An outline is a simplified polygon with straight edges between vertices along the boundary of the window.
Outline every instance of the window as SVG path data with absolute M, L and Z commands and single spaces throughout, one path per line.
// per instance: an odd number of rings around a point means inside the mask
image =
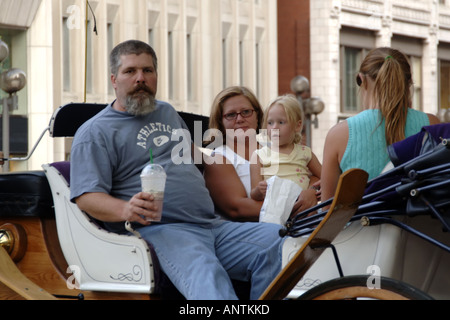
M 413 84 L 412 91 L 412 107 L 417 110 L 423 110 L 422 87 L 422 64 L 423 44 L 423 40 L 418 38 L 409 37 L 405 37 L 400 35 L 394 35 L 391 42 L 391 47 L 399 50 L 404 53 L 407 57 L 411 68 Z
M 227 53 L 227 41 L 226 39 L 222 39 L 222 84 L 223 88 L 226 88 L 227 86 L 227 65 L 226 61 Z
M 168 32 L 168 81 L 169 99 L 173 100 L 174 98 L 174 80 L 175 82 L 174 75 L 174 62 L 175 64 L 174 57 L 174 49 L 173 38 L 173 34 L 172 32 Z
M 239 80 L 241 85 L 245 84 L 244 83 L 244 51 L 243 42 L 241 41 L 239 41 Z
M 93 66 L 93 49 L 92 32 L 93 28 L 91 20 L 88 20 L 87 25 L 87 41 L 86 64 L 86 77 L 85 81 L 86 91 L 88 93 L 93 93 L 93 71 L 94 73 Z
M 356 29 L 354 28 L 342 27 L 340 34 L 340 94 L 341 92 L 340 110 L 341 114 L 338 119 L 342 119 L 362 111 L 364 108 L 361 103 L 360 99 L 359 88 L 356 83 L 356 78 L 361 64 L 364 58 L 371 49 L 376 47 L 376 36 L 373 31 Z
M 233 71 L 231 71 L 232 63 L 227 63 L 234 60 L 234 55 L 232 49 L 232 41 L 230 36 L 230 32 L 232 25 L 230 22 L 222 22 L 222 80 L 222 84 L 223 88 L 227 87 L 231 81 Z
M 114 44 L 114 27 L 112 23 L 108 23 L 107 26 L 107 42 L 108 52 L 111 52 L 113 48 Z M 114 89 L 112 85 L 111 81 L 108 81 L 108 94 L 110 95 L 114 95 Z M 108 75 L 109 73 L 109 68 L 108 70 Z M 109 62 L 108 60 L 108 64 L 109 66 Z
M 117 28 L 120 24 L 117 20 L 117 13 L 119 9 L 118 5 L 107 4 L 107 12 L 106 29 L 107 51 L 108 53 L 105 62 L 107 66 L 107 70 L 108 78 L 109 80 L 110 71 L 109 58 L 109 54 L 113 49 L 115 45 L 119 42 Z M 108 85 L 108 95 L 114 96 L 115 91 L 110 80 L 107 81 Z
M 255 56 L 256 74 L 256 92 L 257 96 L 261 96 L 261 74 L 260 70 L 262 70 L 261 60 L 260 53 L 260 47 L 259 43 L 256 43 L 255 46 L 255 50 L 256 58 Z
M 149 45 L 153 48 L 154 46 L 154 34 L 153 29 L 149 29 L 148 32 L 148 41 Z
M 342 97 L 341 108 L 341 112 L 348 115 L 355 114 L 363 110 L 367 106 L 362 106 L 361 103 L 359 93 L 359 88 L 356 83 L 356 78 L 358 71 L 363 59 L 369 51 L 368 49 L 362 49 L 344 46 L 341 49 L 342 62 L 341 73 L 341 93 Z M 408 58 L 411 66 L 412 76 L 413 78 L 412 107 L 417 110 L 422 110 L 422 61 L 420 57 L 413 55 L 409 55 Z
M 151 47 L 156 51 L 160 46 L 161 45 L 159 35 L 160 37 L 160 33 L 158 32 L 159 28 L 159 18 L 160 12 L 158 11 L 149 10 L 148 13 L 148 42 Z
M 412 56 L 408 56 L 411 67 L 413 83 L 413 88 L 412 107 L 417 110 L 422 110 L 422 61 L 420 57 Z
M 362 61 L 363 53 L 364 55 L 366 50 L 349 47 L 342 47 L 341 51 L 342 59 L 341 82 L 341 91 L 342 95 L 341 112 L 345 114 L 352 114 L 357 113 L 363 109 L 360 103 L 358 87 L 356 83 L 356 77 L 358 73 L 359 68 Z
M 442 110 L 448 110 L 450 107 L 450 61 L 448 61 L 440 60 L 439 65 L 440 65 L 439 70 L 439 109 Z
M 70 55 L 71 49 L 70 42 L 70 30 L 68 24 L 68 18 L 63 18 L 62 30 L 63 52 L 63 90 L 67 92 L 71 91 L 71 62 Z
M 194 79 L 193 66 L 192 39 L 190 34 L 187 34 L 186 39 L 186 66 L 187 88 L 187 97 L 188 101 L 193 101 L 195 97 L 194 90 Z
M 238 51 L 239 71 L 238 69 L 239 75 L 239 81 L 240 85 L 246 85 L 246 81 L 248 78 L 248 72 L 254 68 L 249 68 L 249 62 L 253 60 L 253 56 L 249 61 L 249 54 L 250 54 L 248 45 L 250 41 L 247 39 L 248 27 L 247 25 L 239 25 L 239 34 Z

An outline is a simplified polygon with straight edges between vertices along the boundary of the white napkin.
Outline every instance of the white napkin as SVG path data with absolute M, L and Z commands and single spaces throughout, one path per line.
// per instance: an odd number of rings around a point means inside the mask
M 273 223 L 283 225 L 289 217 L 293 207 L 302 189 L 299 185 L 288 179 L 283 179 L 277 176 L 273 176 L 267 180 L 267 190 L 264 202 L 260 212 L 259 222 Z

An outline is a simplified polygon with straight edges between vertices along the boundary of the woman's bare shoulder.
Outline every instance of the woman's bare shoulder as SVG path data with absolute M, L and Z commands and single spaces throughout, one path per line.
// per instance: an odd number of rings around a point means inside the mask
M 343 138 L 347 138 L 345 140 L 349 139 L 348 138 L 348 130 L 349 130 L 347 121 L 341 121 L 335 125 L 328 131 L 327 135 L 327 139 L 330 138 L 334 140 L 339 140 Z
M 432 114 L 427 114 L 427 115 L 429 119 L 430 125 L 439 124 L 440 122 L 439 118 Z

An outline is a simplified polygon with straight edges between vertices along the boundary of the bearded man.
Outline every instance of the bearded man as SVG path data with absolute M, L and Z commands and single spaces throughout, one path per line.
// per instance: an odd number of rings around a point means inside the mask
M 193 162 L 178 164 L 172 159 L 172 153 L 188 128 L 171 104 L 154 99 L 157 89 L 157 61 L 155 52 L 147 43 L 131 40 L 121 43 L 110 54 L 111 78 L 117 99 L 80 127 L 74 138 L 71 155 L 71 199 L 79 208 L 104 223 L 111 232 L 126 233 L 125 222 L 130 222 L 146 241 L 152 244 L 162 269 L 180 292 L 188 299 L 237 299 L 231 280 L 251 281 L 251 298 L 258 298 L 281 269 L 281 249 L 282 239 L 278 235 L 278 225 L 265 223 L 241 223 L 225 221 L 217 214 L 202 175 Z M 141 192 L 140 173 L 150 160 L 149 153 L 151 149 L 154 162 L 163 166 L 167 175 L 161 223 L 149 222 L 146 218 L 154 219 L 158 209 L 151 194 Z

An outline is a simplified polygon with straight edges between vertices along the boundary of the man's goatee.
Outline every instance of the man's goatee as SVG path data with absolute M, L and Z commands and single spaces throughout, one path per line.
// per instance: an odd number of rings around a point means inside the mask
M 129 114 L 137 116 L 144 116 L 149 114 L 155 110 L 156 100 L 154 96 L 148 93 L 137 93 L 128 96 L 126 100 L 126 109 Z

